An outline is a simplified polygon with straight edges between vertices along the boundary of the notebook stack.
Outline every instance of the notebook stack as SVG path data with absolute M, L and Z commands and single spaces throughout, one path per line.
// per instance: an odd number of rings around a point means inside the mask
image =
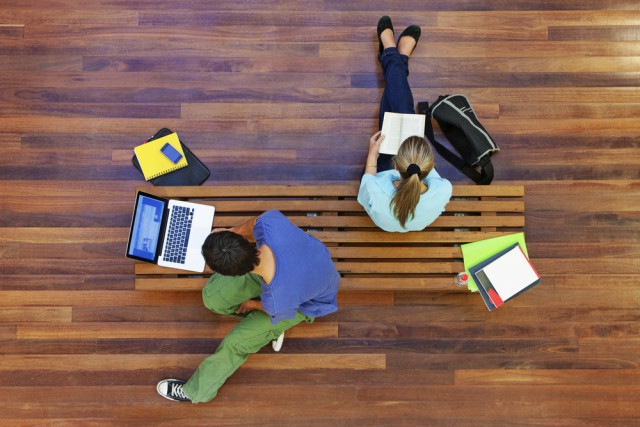
M 491 311 L 536 285 L 540 282 L 540 276 L 530 262 L 528 257 L 524 233 L 515 233 L 461 245 L 465 268 L 469 275 L 468 289 L 473 292 L 479 292 L 488 309 Z

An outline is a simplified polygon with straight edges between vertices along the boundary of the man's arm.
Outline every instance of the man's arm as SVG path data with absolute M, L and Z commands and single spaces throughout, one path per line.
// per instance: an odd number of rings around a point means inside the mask
M 225 231 L 230 231 L 241 235 L 250 241 L 255 241 L 255 238 L 253 232 L 254 227 L 259 216 L 255 216 L 236 226 L 232 227 L 228 229 L 222 228 L 216 228 L 211 231 L 214 232 Z

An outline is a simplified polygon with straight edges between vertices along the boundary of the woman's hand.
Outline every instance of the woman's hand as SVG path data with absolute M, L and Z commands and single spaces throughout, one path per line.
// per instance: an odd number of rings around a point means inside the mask
M 365 167 L 365 174 L 369 174 L 374 175 L 377 173 L 377 163 L 379 155 L 380 146 L 385 137 L 380 130 L 370 137 L 369 144 L 369 151 L 366 162 Z
M 380 146 L 385 137 L 385 135 L 383 135 L 381 131 L 379 131 L 370 137 L 369 144 L 369 159 L 371 159 L 373 155 L 374 156 L 376 161 L 379 154 Z

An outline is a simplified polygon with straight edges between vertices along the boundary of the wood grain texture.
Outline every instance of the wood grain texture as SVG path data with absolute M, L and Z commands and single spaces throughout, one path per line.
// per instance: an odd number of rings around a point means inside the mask
M 640 139 L 640 9 L 636 0 L 267 0 L 263 1 L 155 0 L 17 2 L 0 0 L 0 391 L 0 426 L 125 426 L 154 425 L 223 426 L 303 425 L 308 426 L 634 426 L 639 425 L 640 275 Z M 280 355 L 265 347 L 229 380 L 213 403 L 185 406 L 164 401 L 153 388 L 164 377 L 187 378 L 236 320 L 209 313 L 200 300 L 201 277 L 182 290 L 155 291 L 156 284 L 135 281 L 134 263 L 123 256 L 136 186 L 150 188 L 131 165 L 132 148 L 163 127 L 171 127 L 212 170 L 207 184 L 236 197 L 239 184 L 313 184 L 339 199 L 353 196 L 366 156 L 368 137 L 378 129 L 377 112 L 383 81 L 377 60 L 376 21 L 385 13 L 392 17 L 397 34 L 410 23 L 422 25 L 423 34 L 410 62 L 410 81 L 416 103 L 450 93 L 464 93 L 502 150 L 495 158 L 496 180 L 483 191 L 514 183 L 523 187 L 525 220 L 513 222 L 519 215 L 472 216 L 478 238 L 495 233 L 491 227 L 524 227 L 530 256 L 543 278 L 541 285 L 489 313 L 477 295 L 451 291 L 452 271 L 427 282 L 406 278 L 392 285 L 379 278 L 345 277 L 337 313 L 292 330 Z M 454 182 L 454 195 L 463 197 L 473 183 L 436 155 L 438 173 Z M 451 240 L 460 217 L 445 215 L 434 224 L 432 240 Z M 435 243 L 418 254 L 435 261 L 459 256 L 459 248 Z M 294 215 L 294 222 L 306 228 L 328 228 L 327 218 Z M 347 268 L 353 248 L 331 247 L 331 252 Z M 225 227 L 246 218 L 231 210 L 218 218 Z M 367 218 L 345 218 L 340 226 L 370 227 Z M 508 205 L 500 200 L 483 202 L 487 213 Z M 383 261 L 408 258 L 407 252 L 393 249 Z M 356 201 L 334 200 L 335 210 Z M 453 200 L 451 207 L 465 208 L 465 201 Z

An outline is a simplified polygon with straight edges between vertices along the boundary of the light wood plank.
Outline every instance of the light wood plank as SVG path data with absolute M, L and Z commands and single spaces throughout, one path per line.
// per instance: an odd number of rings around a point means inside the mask
M 13 324 L 29 322 L 38 322 L 55 324 L 58 328 L 61 324 L 70 323 L 72 319 L 72 307 L 39 307 L 35 308 L 27 307 L 14 307 L 4 308 L 0 308 L 0 322 L 5 323 Z
M 16 333 L 18 339 L 96 339 L 161 338 L 166 339 L 201 338 L 222 339 L 232 330 L 236 322 L 197 323 L 193 322 L 147 322 L 137 323 L 119 322 L 115 325 L 111 323 L 81 322 L 75 322 L 71 324 L 63 325 L 59 323 L 54 325 L 30 324 L 19 324 Z M 287 331 L 287 338 L 337 338 L 338 330 L 338 323 L 326 322 L 316 322 L 312 324 L 299 325 Z
M 114 370 L 121 370 L 134 371 L 148 369 L 162 369 L 166 370 L 189 367 L 194 368 L 208 355 L 202 354 L 194 355 L 58 355 L 54 356 L 46 355 L 6 355 L 0 361 L 0 371 L 13 371 L 48 370 L 52 369 L 62 371 L 89 370 L 95 371 Z M 386 357 L 382 354 L 307 354 L 303 355 L 287 354 L 268 355 L 264 354 L 255 354 L 240 369 L 306 370 L 310 369 L 371 370 L 386 369 Z
M 604 370 L 544 370 L 529 369 L 525 370 L 502 370 L 498 371 L 484 370 L 480 371 L 470 370 L 456 370 L 456 383 L 468 385 L 488 385 L 492 384 L 507 385 L 521 385 L 525 384 L 538 385 L 602 385 L 617 384 L 621 382 L 633 383 L 635 378 L 640 377 L 640 370 L 634 369 Z

